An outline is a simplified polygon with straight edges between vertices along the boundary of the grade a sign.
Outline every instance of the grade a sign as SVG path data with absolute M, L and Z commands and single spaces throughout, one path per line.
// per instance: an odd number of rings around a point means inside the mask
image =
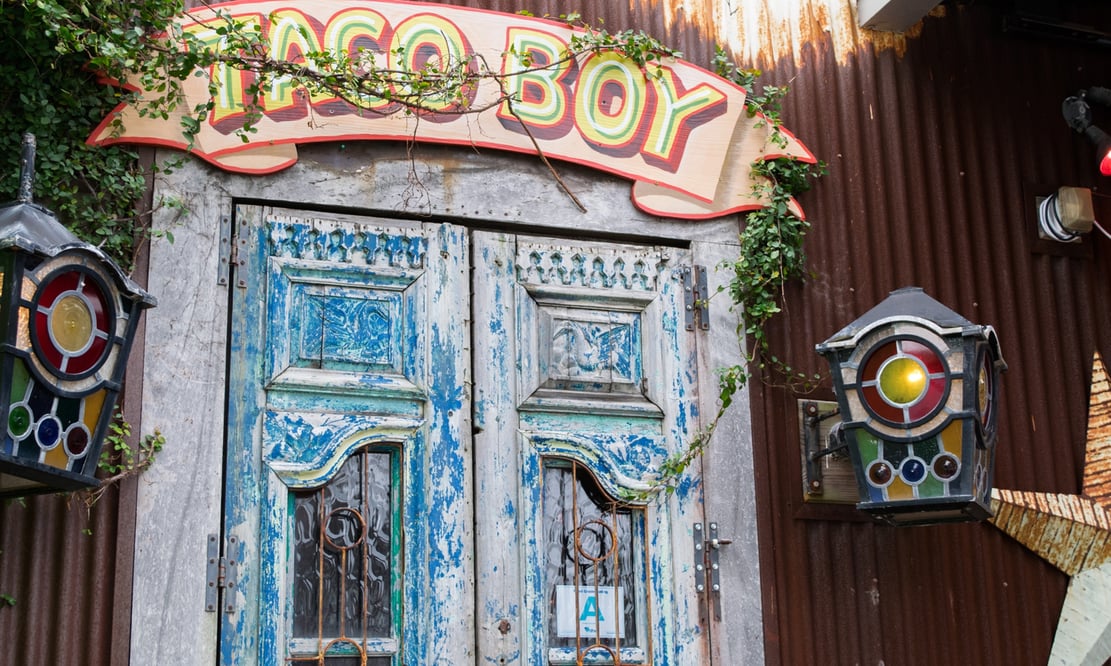
M 556 589 L 557 636 L 561 638 L 573 638 L 577 636 L 585 638 L 625 638 L 623 589 L 621 587 L 603 586 L 581 586 L 559 585 Z

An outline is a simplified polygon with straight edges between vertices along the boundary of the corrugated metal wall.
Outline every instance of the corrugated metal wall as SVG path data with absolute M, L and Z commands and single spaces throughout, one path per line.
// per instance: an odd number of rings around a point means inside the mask
M 793 82 L 786 122 L 830 167 L 831 174 L 802 200 L 814 225 L 806 246 L 815 278 L 788 293 L 788 313 L 777 324 L 773 343 L 795 367 L 828 372 L 812 348 L 898 287 L 915 284 L 974 321 L 996 326 L 1010 370 L 1004 378 L 996 487 L 1077 494 L 1080 486 L 1092 352 L 1111 353 L 1111 320 L 1108 313 L 1110 241 L 1095 234 L 1085 242 L 1090 258 L 1037 253 L 1030 225 L 1034 184 L 1111 186 L 1107 178 L 1097 181 L 1093 149 L 1069 131 L 1060 116 L 1061 100 L 1078 89 L 1111 82 L 1111 51 L 1001 33 L 1001 13 L 985 4 L 953 8 L 927 20 L 902 51 L 861 49 L 838 66 L 824 43 L 797 63 L 784 58 L 774 68 L 774 79 Z M 768 655 L 772 663 L 954 663 L 1045 664 L 1068 579 L 988 524 L 903 529 L 802 518 L 795 394 L 760 386 L 752 409 L 759 442 L 756 470 L 766 470 L 757 491 L 762 501 L 761 525 Z M 1104 28 L 1111 28 L 1111 15 L 1104 11 Z
M 1111 51 L 1001 33 L 1001 2 L 946 5 L 905 36 L 879 35 L 856 29 L 850 1 L 738 2 L 727 0 L 593 0 L 574 4 L 520 0 L 451 2 L 508 12 L 526 9 L 537 15 L 574 11 L 613 30 L 638 26 L 684 51 L 688 60 L 708 67 L 715 43 L 727 44 L 741 65 L 764 68 L 763 82 L 791 85 L 784 116 L 787 124 L 830 168 L 830 175 L 801 200 L 814 226 L 806 245 L 814 278 L 788 290 L 788 310 L 772 331 L 773 346 L 797 368 L 825 371 L 812 347 L 898 287 L 913 283 L 974 321 L 996 325 L 1010 369 L 1005 378 L 996 486 L 1023 490 L 1079 492 L 1090 364 L 1093 351 L 1111 354 L 1111 323 L 1107 309 L 1111 241 L 1092 236 L 1089 257 L 1037 253 L 1028 225 L 1033 184 L 1111 186 L 1107 178 L 1097 182 L 1090 148 L 1065 128 L 1058 109 L 1064 96 L 1082 87 L 1111 84 Z M 802 503 L 794 393 L 758 383 L 752 387 L 768 663 L 1045 663 L 1068 579 L 987 524 L 896 529 L 849 521 L 808 519 Z M 124 664 L 113 630 L 126 636 L 127 557 L 115 554 L 129 550 L 128 504 L 104 499 L 87 522 L 82 508 L 68 508 L 57 499 L 42 498 L 0 509 L 0 593 L 15 596 L 17 606 L 0 610 L 0 664 Z M 1078 3 L 1103 15 L 1102 29 L 1111 29 L 1108 10 L 1093 3 Z
M 0 501 L 0 596 L 0 649 L 0 666 L 127 666 L 129 662 L 133 552 L 137 477 L 131 477 L 107 488 L 90 507 L 80 494 L 41 495 Z M 142 343 L 134 345 L 121 395 L 125 418 L 132 424 L 135 437 L 141 430 Z M 133 277 L 145 284 L 146 256 L 138 261 Z M 142 341 L 144 324 L 140 322 L 137 340 Z
M 1003 21 L 1015 2 L 945 3 L 903 36 L 857 29 L 852 1 L 748 2 L 661 0 L 630 9 L 599 0 L 578 5 L 586 20 L 613 29 L 637 26 L 683 50 L 688 60 L 708 68 L 715 42 L 727 45 L 739 65 L 764 69 L 761 83 L 791 86 L 783 116 L 788 127 L 830 166 L 830 174 L 801 199 L 814 226 L 806 244 L 814 278 L 789 290 L 786 313 L 774 325 L 772 346 L 794 367 L 829 374 L 813 347 L 900 286 L 916 285 L 968 318 L 997 327 L 1010 369 L 1004 378 L 997 487 L 1079 493 L 1092 354 L 1111 355 L 1111 316 L 1108 312 L 1110 241 L 1095 234 L 1085 242 L 1087 257 L 1040 252 L 1032 228 L 1032 196 L 1063 184 L 1111 188 L 1094 169 L 1094 150 L 1064 125 L 1059 109 L 1064 96 L 1093 85 L 1111 85 L 1111 50 L 1003 32 Z M 817 520 L 802 501 L 795 393 L 756 382 L 753 406 L 768 663 L 907 664 L 921 663 L 1040 664 L 1048 658 L 1068 578 L 988 524 L 898 529 L 842 520 Z M 1111 31 L 1111 8 L 1094 1 L 1057 8 L 1066 18 Z M 523 6 L 538 14 L 568 11 L 548 4 L 493 2 L 474 4 L 507 12 Z M 813 397 L 833 399 L 827 383 Z
M 117 584 L 126 586 L 123 592 L 130 593 L 130 581 L 118 578 L 116 566 L 118 494 L 114 491 L 105 494 L 90 512 L 80 499 L 60 495 L 32 497 L 19 501 L 3 501 L 0 510 L 0 593 L 11 599 L 0 601 L 0 663 L 6 666 L 43 665 L 98 665 L 112 663 L 113 650 L 126 649 L 126 644 L 113 646 L 114 632 L 125 634 L 130 619 L 113 615 Z
M 1091 259 L 1035 253 L 1029 226 L 1031 184 L 1097 185 L 1090 148 L 1070 134 L 1060 117 L 1060 102 L 1067 93 L 1111 79 L 1109 52 L 1000 33 L 1001 13 L 987 5 L 952 8 L 930 19 L 898 48 L 859 48 L 845 56 L 829 39 L 766 67 L 770 78 L 793 86 L 785 114 L 789 126 L 830 166 L 831 174 L 802 200 L 815 227 L 806 245 L 815 278 L 788 293 L 788 313 L 777 323 L 772 342 L 793 367 L 826 371 L 812 347 L 898 287 L 914 283 L 973 320 L 997 326 L 1011 368 L 1005 379 L 997 486 L 1057 492 L 1079 492 L 1088 380 L 1093 350 L 1111 351 L 1106 301 L 1108 241 L 1090 239 Z M 807 520 L 800 488 L 796 394 L 757 384 L 753 413 L 757 431 L 758 469 L 768 657 L 771 663 L 1046 663 L 1067 578 L 988 525 L 896 529 L 848 522 Z
M 856 28 L 853 1 L 752 2 L 662 1 L 629 11 L 600 0 L 580 6 L 587 20 L 618 30 L 632 25 L 661 36 L 697 64 L 708 67 L 714 43 L 727 44 L 739 64 L 764 69 L 763 83 L 790 85 L 784 121 L 830 168 L 830 174 L 801 199 L 814 226 L 806 245 L 814 278 L 789 290 L 787 312 L 773 327 L 773 346 L 793 367 L 829 374 L 813 347 L 900 286 L 917 285 L 968 318 L 997 327 L 1010 368 L 1004 378 L 997 488 L 1079 493 L 1092 354 L 1111 355 L 1110 272 L 1111 242 L 1095 234 L 1085 242 L 1086 257 L 1044 253 L 1032 230 L 1032 196 L 1063 184 L 1111 188 L 1111 180 L 1097 176 L 1092 148 L 1065 126 L 1059 110 L 1064 96 L 1093 85 L 1111 85 L 1111 50 L 1003 32 L 1003 18 L 1014 3 L 946 3 L 904 35 L 872 33 Z M 812 519 L 802 500 L 795 393 L 755 382 L 753 406 L 768 663 L 880 664 L 1045 664 L 1069 579 L 989 524 L 910 528 L 879 527 L 863 522 Z M 1111 7 L 1069 2 L 1067 17 L 1111 31 Z M 525 5 L 536 13 L 560 13 L 558 7 Z M 833 399 L 827 384 L 812 397 Z M 514 11 L 497 1 L 479 6 Z
M 589 22 L 613 29 L 640 27 L 684 51 L 688 60 L 708 68 L 715 42 L 727 45 L 739 65 L 764 69 L 761 83 L 791 86 L 783 116 L 788 127 L 830 166 L 830 174 L 801 199 L 814 226 L 806 244 L 813 278 L 788 290 L 786 314 L 773 325 L 772 345 L 793 367 L 829 374 L 813 347 L 900 286 L 915 285 L 974 321 L 996 326 L 1010 370 L 1004 378 L 997 487 L 1075 494 L 1080 487 L 1092 353 L 1111 354 L 1111 317 L 1108 312 L 1110 241 L 1096 235 L 1085 241 L 1086 258 L 1046 253 L 1032 240 L 1032 196 L 1062 184 L 1111 187 L 1094 169 L 1094 150 L 1064 125 L 1059 108 L 1064 96 L 1093 85 L 1111 85 L 1111 50 L 1003 32 L 1003 20 L 1015 2 L 946 3 L 902 36 L 858 29 L 852 1 L 732 2 L 725 0 L 659 0 L 632 9 L 598 0 L 576 5 Z M 767 662 L 786 664 L 1044 664 L 1048 657 L 1068 578 L 988 524 L 899 529 L 843 520 L 817 520 L 802 501 L 795 393 L 757 382 L 752 386 Z M 1056 8 L 1070 18 L 1111 31 L 1111 8 L 1092 1 Z M 473 4 L 508 12 L 524 7 L 538 14 L 568 11 L 550 3 L 510 3 L 494 1 Z M 833 399 L 827 383 L 813 397 Z

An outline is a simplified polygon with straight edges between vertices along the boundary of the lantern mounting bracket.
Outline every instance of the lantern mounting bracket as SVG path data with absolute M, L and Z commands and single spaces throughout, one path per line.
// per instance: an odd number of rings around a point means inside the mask
M 840 416 L 835 423 L 849 455 L 833 456 L 817 450 L 821 438 L 804 439 L 804 423 L 820 421 L 820 408 L 799 409 L 800 433 L 807 463 L 820 460 L 824 479 L 804 479 L 806 501 L 839 502 L 830 494 L 842 458 L 852 472 L 856 509 L 887 525 L 914 525 L 985 520 L 991 516 L 991 488 L 998 420 L 999 375 L 1007 368 L 993 327 L 975 324 L 913 286 L 892 291 L 889 296 L 815 348 L 829 363 Z M 841 440 L 831 437 L 829 448 L 841 446 Z
M 840 415 L 839 407 L 822 413 L 818 402 L 806 401 L 802 404 L 804 419 L 803 417 L 806 488 L 807 493 L 813 495 L 821 494 L 823 489 L 823 476 L 820 461 L 824 457 L 847 449 L 848 445 L 843 436 L 839 422 L 830 430 L 826 447 L 821 446 L 820 424 L 825 420 Z

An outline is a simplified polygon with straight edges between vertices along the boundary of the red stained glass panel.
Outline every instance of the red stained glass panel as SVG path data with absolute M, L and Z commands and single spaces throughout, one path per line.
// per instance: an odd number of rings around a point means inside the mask
M 100 366 L 107 356 L 109 348 L 111 317 L 109 305 L 101 285 L 90 275 L 80 270 L 70 270 L 51 277 L 40 287 L 32 320 L 32 333 L 39 358 L 55 375 L 86 375 Z M 76 304 L 78 309 L 88 311 L 80 316 L 86 320 L 77 330 L 85 329 L 82 338 L 59 341 L 54 333 L 59 330 L 52 317 L 62 316 L 57 309 L 63 303 L 72 311 Z

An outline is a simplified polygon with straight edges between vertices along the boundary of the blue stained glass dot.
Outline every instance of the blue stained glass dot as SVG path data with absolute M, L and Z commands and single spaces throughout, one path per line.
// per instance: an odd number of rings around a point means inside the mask
M 42 448 L 50 448 L 56 445 L 59 441 L 61 429 L 58 420 L 51 418 L 44 418 L 38 425 L 36 434 L 38 442 Z
M 915 485 L 921 482 L 925 477 L 927 470 L 926 462 L 916 457 L 909 457 L 903 461 L 900 469 L 900 473 L 903 478 L 908 484 Z

